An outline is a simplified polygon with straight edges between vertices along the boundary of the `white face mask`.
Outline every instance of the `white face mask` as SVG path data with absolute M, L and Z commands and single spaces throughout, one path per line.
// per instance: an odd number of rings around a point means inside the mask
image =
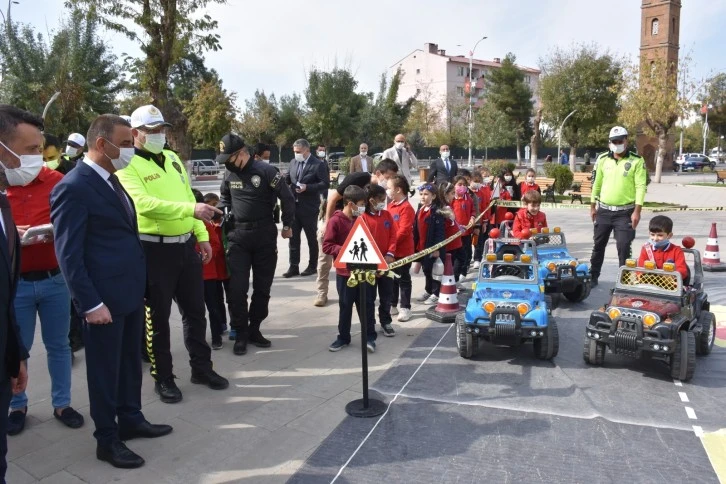
M 527 177 L 527 179 L 526 179 L 528 183 L 534 183 L 535 179 L 536 178 L 529 176 L 531 177 Z
M 402 149 L 404 148 L 405 144 L 404 142 L 394 142 L 396 143 L 394 145 L 396 149 Z
M 69 145 L 65 147 L 65 154 L 69 155 L 70 157 L 74 157 L 78 154 L 80 150 Z
M 386 206 L 386 203 L 384 202 L 379 202 L 381 203 L 377 203 L 374 207 L 374 210 L 379 211 L 385 210 Z
M 365 207 L 361 206 L 356 206 L 354 211 L 353 212 L 353 216 L 355 217 L 363 215 L 365 212 Z
M 20 166 L 15 168 L 8 168 L 5 164 L 0 161 L 0 165 L 3 169 L 9 185 L 14 186 L 24 186 L 33 181 L 38 175 L 44 164 L 42 154 L 32 155 L 18 155 L 14 152 L 4 143 L 0 142 L 0 144 L 4 147 L 13 155 L 20 160 Z
M 267 159 L 261 159 L 257 160 L 260 161 L 264 163 L 268 163 L 269 165 L 270 161 L 269 159 L 265 160 Z
M 154 154 L 158 154 L 161 153 L 166 143 L 166 137 L 165 133 L 155 133 L 151 134 L 145 134 L 145 141 L 143 145 L 144 149 Z
M 295 159 L 296 161 L 301 162 L 305 160 L 305 158 L 303 154 L 301 153 L 295 153 Z
M 365 151 L 361 151 L 360 154 L 361 157 L 364 158 L 367 156 L 367 152 Z
M 110 145 L 115 147 L 115 148 L 119 149 L 119 157 L 114 159 L 103 153 L 109 159 L 116 170 L 121 170 L 125 168 L 129 165 L 131 160 L 135 154 L 135 149 L 132 147 L 128 147 L 120 148 L 115 145 L 109 141 L 106 140 Z
M 491 182 L 491 177 L 484 177 L 483 179 L 483 183 L 486 184 L 490 184 Z
M 470 186 L 471 189 L 475 191 L 480 190 L 478 189 L 482 186 L 478 183 L 472 183 Z
M 324 158 L 326 156 L 326 152 L 324 151 L 319 151 L 318 150 L 317 155 L 320 158 Z
M 378 183 L 380 186 L 386 189 L 388 188 L 388 180 L 382 177 L 380 177 Z
M 512 180 L 512 176 L 508 175 L 505 175 L 504 178 L 505 181 L 508 182 Z
M 616 145 L 612 143 L 609 143 L 609 147 L 611 151 L 617 154 L 622 154 L 625 150 L 626 148 L 625 143 L 619 144 L 621 145 Z
M 450 152 L 448 151 L 444 151 L 440 153 L 443 160 L 444 159 L 448 159 L 450 155 Z

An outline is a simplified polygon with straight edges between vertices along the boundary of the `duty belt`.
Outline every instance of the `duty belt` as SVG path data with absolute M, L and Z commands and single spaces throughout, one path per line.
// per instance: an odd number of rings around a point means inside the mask
M 234 221 L 234 229 L 246 230 L 250 230 L 267 226 L 275 224 L 273 220 L 260 220 L 252 222 L 240 222 Z
M 160 243 L 165 244 L 179 244 L 186 243 L 190 239 L 192 235 L 191 233 L 189 233 L 176 236 L 164 236 L 144 234 L 139 234 L 139 239 L 143 241 L 150 242 Z
M 608 205 L 601 202 L 597 202 L 599 207 L 609 211 L 621 211 L 633 209 L 635 208 L 635 203 L 631 204 L 618 206 L 612 205 Z

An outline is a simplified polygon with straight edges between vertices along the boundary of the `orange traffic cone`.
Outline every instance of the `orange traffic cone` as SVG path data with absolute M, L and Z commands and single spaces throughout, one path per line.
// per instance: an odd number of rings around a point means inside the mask
M 452 255 L 447 253 L 445 258 L 444 271 L 441 281 L 441 286 L 438 304 L 426 311 L 427 318 L 443 323 L 453 323 L 457 314 L 461 309 L 459 305 L 457 291 L 453 272 Z
M 720 262 L 720 257 L 717 233 L 717 224 L 713 222 L 704 252 L 702 261 L 703 269 L 707 271 L 711 271 L 715 272 L 726 271 L 726 264 Z

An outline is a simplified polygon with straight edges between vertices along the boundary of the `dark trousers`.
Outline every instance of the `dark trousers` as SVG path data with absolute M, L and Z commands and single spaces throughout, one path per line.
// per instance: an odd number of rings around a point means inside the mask
M 441 282 L 432 278 L 432 270 L 433 266 L 431 264 L 427 266 L 422 264 L 422 268 L 424 273 L 425 279 L 425 292 L 429 294 L 438 296 L 439 294 Z
M 298 211 L 295 216 L 292 226 L 292 236 L 289 243 L 289 259 L 290 265 L 296 266 L 300 264 L 301 231 L 304 231 L 308 243 L 309 253 L 309 266 L 313 268 L 317 268 L 318 252 L 318 246 L 316 234 L 317 230 L 317 213 L 309 214 L 305 214 Z
M 204 280 L 204 298 L 209 318 L 209 324 L 213 342 L 221 339 L 222 334 L 227 323 L 226 312 L 226 308 L 224 302 L 224 290 L 222 280 Z
M 8 450 L 7 441 L 7 423 L 9 406 L 12 395 L 10 379 L 5 378 L 0 384 L 0 483 L 4 484 L 7 467 L 6 455 Z
M 477 243 L 475 247 L 473 259 L 476 261 L 482 261 L 485 244 L 489 237 L 487 230 L 488 228 L 486 224 L 482 226 L 482 227 L 479 235 L 477 239 Z
M 466 263 L 465 255 L 465 251 L 463 247 L 454 250 L 450 250 L 449 253 L 451 254 L 453 266 L 454 277 L 455 281 L 459 281 L 460 277 L 466 276 L 468 267 Z
M 461 237 L 462 243 L 462 248 L 464 260 L 464 276 L 466 275 L 468 267 L 471 262 L 472 258 L 472 235 L 465 235 Z
M 133 428 L 145 422 L 141 409 L 141 390 L 142 378 L 141 349 L 138 343 L 142 336 L 144 324 L 144 306 L 140 305 L 136 311 L 126 315 L 113 315 L 111 324 L 83 324 L 90 412 L 96 428 L 94 435 L 99 445 L 108 446 L 118 438 L 118 427 Z
M 190 365 L 194 374 L 204 373 L 212 369 L 211 349 L 206 340 L 206 327 L 202 265 L 201 259 L 195 248 L 196 238 L 192 237 L 185 244 L 166 244 L 143 241 L 147 261 L 148 292 L 147 303 L 150 309 L 153 333 L 152 350 L 154 357 L 151 372 L 155 379 L 161 381 L 173 375 L 173 368 L 170 344 L 170 328 L 169 321 L 172 299 L 177 303 L 182 319 L 185 346 L 190 356 Z
M 382 325 L 392 323 L 391 313 L 390 315 L 393 297 L 393 290 L 394 286 L 392 278 L 385 276 L 376 279 L 376 289 L 380 300 L 378 310 L 379 322 Z
M 376 287 L 371 286 L 364 282 L 360 284 L 366 284 L 366 301 L 360 301 L 360 285 L 352 288 L 347 286 L 348 277 L 336 275 L 336 283 L 339 299 L 339 307 L 338 338 L 350 344 L 351 340 L 352 311 L 355 304 L 362 325 L 364 324 L 360 312 L 363 304 L 366 305 L 366 323 L 368 341 L 374 341 L 378 338 L 375 329 L 375 317 L 374 313 L 375 309 Z
M 594 244 L 591 259 L 591 273 L 593 278 L 599 277 L 603 263 L 606 249 L 610 238 L 611 232 L 614 232 L 619 261 L 619 266 L 623 266 L 631 253 L 631 244 L 635 237 L 635 229 L 632 228 L 631 216 L 634 210 L 610 211 L 598 207 L 594 227 Z
M 228 267 L 231 275 L 227 297 L 230 312 L 231 328 L 237 332 L 237 338 L 247 337 L 248 333 L 258 332 L 262 322 L 268 315 L 268 307 L 272 283 L 277 262 L 277 227 L 273 224 L 253 230 L 236 230 L 229 235 L 228 256 Z M 248 307 L 248 298 L 250 271 L 252 272 L 252 291 L 251 301 Z M 317 243 L 313 232 L 313 240 L 317 248 Z
M 400 277 L 393 279 L 393 291 L 391 305 L 393 306 L 397 306 L 399 302 L 399 295 L 400 297 L 400 307 L 402 308 L 411 309 L 411 304 L 412 282 L 410 271 L 412 263 L 409 263 L 392 271 Z

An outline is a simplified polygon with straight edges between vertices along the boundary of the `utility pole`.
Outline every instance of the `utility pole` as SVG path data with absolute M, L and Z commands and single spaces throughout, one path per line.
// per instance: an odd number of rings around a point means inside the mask
M 473 79 L 473 58 L 474 52 L 479 43 L 488 38 L 484 36 L 476 42 L 469 54 L 469 102 L 468 125 L 468 162 L 470 167 L 473 161 L 472 154 L 472 139 L 473 117 L 473 92 L 474 88 Z

